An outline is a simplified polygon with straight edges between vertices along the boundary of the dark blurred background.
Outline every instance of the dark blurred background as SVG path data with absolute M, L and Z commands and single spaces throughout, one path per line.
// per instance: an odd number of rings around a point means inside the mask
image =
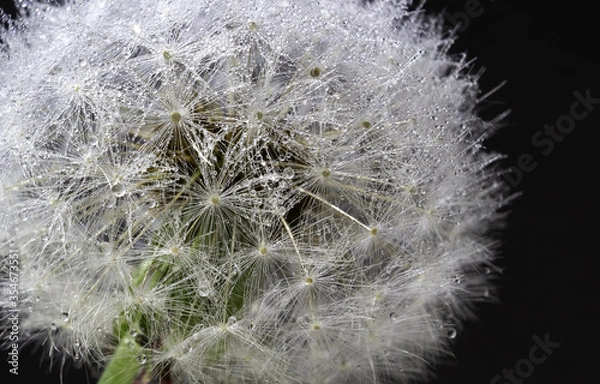
M 596 130 L 600 128 L 600 103 L 590 103 L 587 116 L 578 120 L 569 120 L 573 113 L 571 105 L 585 95 L 600 99 L 598 44 L 598 17 L 592 2 L 577 0 L 564 3 L 506 0 L 429 0 L 425 7 L 430 14 L 443 14 L 449 29 L 457 29 L 458 35 L 452 53 L 466 52 L 473 61 L 473 71 L 484 70 L 480 80 L 482 95 L 505 83 L 482 103 L 480 114 L 489 120 L 510 108 L 503 128 L 485 143 L 488 149 L 506 154 L 505 169 L 511 169 L 509 183 L 522 195 L 511 204 L 506 227 L 501 236 L 498 264 L 504 270 L 499 280 L 499 304 L 480 306 L 478 320 L 472 322 L 456 337 L 453 356 L 437 370 L 438 376 L 429 382 L 436 384 L 594 384 L 598 382 L 595 369 L 600 357 L 597 313 L 600 308 L 597 294 L 598 258 L 597 235 L 598 203 L 593 201 L 598 170 Z M 45 366 L 39 364 L 39 357 L 26 350 L 21 352 L 19 381 L 7 374 L 9 368 L 2 357 L 0 368 L 1 383 L 24 382 L 60 383 L 58 371 L 44 376 Z M 86 371 L 73 369 L 62 377 L 64 383 L 87 383 Z M 9 2 L 1 1 L 2 8 L 15 15 Z M 565 124 L 564 133 L 546 126 L 555 126 Z M 539 343 L 548 344 L 546 353 Z M 576 122 L 571 128 L 568 121 Z

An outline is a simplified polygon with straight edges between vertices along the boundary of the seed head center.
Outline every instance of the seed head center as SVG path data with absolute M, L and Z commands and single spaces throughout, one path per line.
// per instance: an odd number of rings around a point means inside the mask
M 170 114 L 170 118 L 171 122 L 175 123 L 176 124 L 180 122 L 182 117 L 180 113 L 176 111 Z

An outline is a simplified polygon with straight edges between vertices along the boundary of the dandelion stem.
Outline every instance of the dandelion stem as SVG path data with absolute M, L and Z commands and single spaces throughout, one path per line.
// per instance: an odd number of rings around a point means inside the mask
M 97 384 L 132 384 L 142 367 L 140 360 L 143 350 L 132 337 L 127 336 L 121 340 L 112 358 L 108 364 Z

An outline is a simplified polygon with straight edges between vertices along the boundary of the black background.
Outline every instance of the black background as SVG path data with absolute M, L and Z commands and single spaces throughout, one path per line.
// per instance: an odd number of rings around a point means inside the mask
M 590 384 L 598 382 L 596 370 L 600 355 L 599 322 L 595 312 L 599 309 L 596 285 L 598 272 L 598 218 L 595 183 L 598 176 L 596 131 L 600 128 L 600 103 L 586 118 L 576 122 L 575 129 L 555 143 L 553 150 L 546 154 L 532 143 L 532 137 L 547 124 L 554 125 L 558 118 L 569 113 L 577 91 L 584 95 L 587 89 L 593 97 L 600 98 L 598 43 L 599 18 L 591 2 L 576 0 L 568 2 L 480 0 L 431 1 L 425 6 L 430 13 L 445 13 L 449 28 L 460 11 L 466 17 L 452 52 L 466 52 L 474 61 L 473 70 L 485 69 L 480 81 L 483 94 L 507 82 L 481 105 L 481 114 L 489 119 L 510 108 L 511 113 L 505 120 L 505 126 L 486 142 L 488 148 L 506 154 L 505 168 L 517 166 L 521 155 L 529 154 L 535 163 L 535 169 L 524 173 L 513 190 L 522 193 L 511 205 L 506 227 L 502 235 L 498 263 L 502 269 L 498 304 L 481 306 L 479 319 L 468 324 L 456 338 L 454 364 L 438 368 L 438 377 L 429 382 L 437 384 L 488 384 L 497 375 L 528 358 L 534 336 L 561 343 L 543 363 L 534 365 L 532 374 L 520 380 L 498 380 L 495 384 L 552 384 L 557 383 Z M 19 380 L 7 374 L 9 368 L 2 357 L 0 376 L 15 382 L 59 383 L 58 372 L 43 375 L 44 367 L 39 367 L 39 357 L 22 350 L 20 357 Z M 85 371 L 73 370 L 64 376 L 64 383 L 86 383 Z

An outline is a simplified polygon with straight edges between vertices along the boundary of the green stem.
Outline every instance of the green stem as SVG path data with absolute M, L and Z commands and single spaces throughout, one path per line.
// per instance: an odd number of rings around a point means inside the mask
M 144 348 L 138 344 L 134 336 L 131 335 L 130 330 L 131 324 L 123 319 L 115 330 L 116 335 L 119 335 L 120 340 L 115 352 L 97 384 L 132 384 L 142 369 L 142 364 L 145 359 L 143 356 Z M 157 275 L 150 273 L 154 262 L 151 260 L 147 260 L 139 266 L 133 275 L 133 286 L 138 287 L 147 284 L 154 286 L 157 282 Z M 135 317 L 134 323 L 139 324 L 142 315 Z
M 97 384 L 132 384 L 141 370 L 142 366 L 140 356 L 142 356 L 143 350 L 132 337 L 127 336 L 122 338 L 112 358 Z

